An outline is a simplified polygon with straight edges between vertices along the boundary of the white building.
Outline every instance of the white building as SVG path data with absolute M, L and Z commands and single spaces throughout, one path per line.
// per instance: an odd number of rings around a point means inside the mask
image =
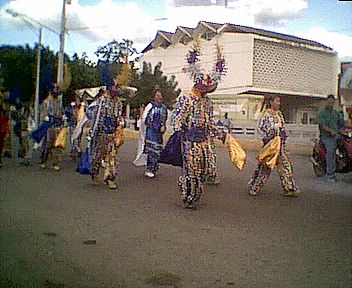
M 162 62 L 162 69 L 165 76 L 175 75 L 178 86 L 184 94 L 188 92 L 194 84 L 187 73 L 182 72 L 182 68 L 186 67 L 186 61 L 185 56 L 194 45 L 196 40 L 200 43 L 202 55 L 200 57 L 204 72 L 210 72 L 216 60 L 216 44 L 218 43 L 222 49 L 228 71 L 218 88 L 211 96 L 214 102 L 215 114 L 221 117 L 225 112 L 229 112 L 229 117 L 237 121 L 253 121 L 258 119 L 263 97 L 267 94 L 276 94 L 282 96 L 282 109 L 287 121 L 293 123 L 314 124 L 317 111 L 328 94 L 337 95 L 338 64 L 337 53 L 330 48 L 316 42 L 278 33 L 247 27 L 230 24 L 218 24 L 201 21 L 195 29 L 183 27 L 178 27 L 174 33 L 158 31 L 156 37 L 144 50 L 140 62 L 148 62 L 155 66 L 158 62 Z

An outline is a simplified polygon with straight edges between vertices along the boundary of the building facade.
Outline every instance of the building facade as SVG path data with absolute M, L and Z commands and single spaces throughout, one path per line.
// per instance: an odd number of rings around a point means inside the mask
M 219 83 L 218 88 L 211 96 L 214 102 L 214 114 L 220 119 L 226 111 L 232 120 L 239 121 L 255 121 L 259 118 L 263 97 L 267 94 L 273 94 L 282 96 L 282 109 L 287 122 L 301 124 L 315 124 L 317 111 L 322 105 L 328 94 L 337 94 L 338 72 L 337 53 L 330 48 L 316 42 L 278 33 L 230 24 L 218 24 L 201 21 L 194 29 L 179 26 L 174 33 L 159 31 L 154 39 L 144 50 L 140 61 L 150 63 L 154 66 L 161 61 L 164 75 L 168 76 L 175 75 L 178 86 L 184 93 L 188 93 L 194 84 L 188 74 L 182 71 L 186 64 L 186 55 L 197 42 L 201 48 L 200 64 L 205 73 L 210 72 L 216 60 L 216 45 L 220 45 L 228 69 L 223 81 Z
M 339 80 L 339 101 L 343 109 L 345 115 L 347 115 L 346 110 L 346 108 L 351 107 L 352 107 L 352 62 L 342 62 L 341 65 L 341 72 Z

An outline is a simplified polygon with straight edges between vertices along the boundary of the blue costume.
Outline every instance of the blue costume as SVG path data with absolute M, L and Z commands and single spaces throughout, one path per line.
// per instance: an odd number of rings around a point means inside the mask
M 166 129 L 167 111 L 166 105 L 162 104 L 159 106 L 152 101 L 151 104 L 152 106 L 147 115 L 145 120 L 146 130 L 146 140 L 147 162 L 147 172 L 155 173 L 158 168 L 158 164 L 163 146 L 163 135 Z

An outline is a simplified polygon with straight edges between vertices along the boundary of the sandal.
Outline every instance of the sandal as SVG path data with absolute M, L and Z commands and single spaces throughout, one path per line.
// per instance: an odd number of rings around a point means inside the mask
M 92 182 L 90 182 L 94 185 L 99 185 L 100 184 L 96 176 L 92 176 Z
M 297 198 L 298 197 L 297 192 L 290 191 L 285 193 L 282 195 L 285 197 L 290 197 Z
M 250 190 L 248 192 L 249 196 L 258 196 L 258 192 L 257 192 Z
M 190 203 L 186 201 L 184 201 L 184 208 L 187 210 L 197 210 L 197 207 L 193 204 L 195 203 Z
M 107 184 L 110 190 L 111 189 L 117 189 L 117 185 L 111 180 L 107 180 Z
M 206 183 L 207 185 L 220 186 L 220 181 L 216 179 L 212 178 L 208 179 Z
M 60 170 L 60 167 L 57 165 L 53 165 L 52 168 L 53 170 L 58 171 Z

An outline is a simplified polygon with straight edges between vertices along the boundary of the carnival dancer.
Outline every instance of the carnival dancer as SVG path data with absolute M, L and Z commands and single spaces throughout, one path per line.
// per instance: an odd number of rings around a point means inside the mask
M 33 151 L 34 145 L 34 141 L 30 136 L 31 132 L 35 130 L 35 123 L 31 115 L 30 107 L 26 107 L 25 106 L 23 115 L 21 119 L 21 127 L 22 149 L 22 154 L 24 158 L 24 160 L 20 163 L 23 165 L 27 166 L 29 165 L 32 158 Z
M 58 134 L 62 125 L 62 114 L 58 97 L 60 93 L 59 85 L 54 84 L 54 89 L 50 92 L 49 92 L 47 97 L 44 101 L 41 106 L 41 117 L 44 121 L 48 122 L 48 127 L 45 134 L 42 145 L 41 161 L 40 168 L 46 168 L 49 154 L 51 154 L 52 158 L 52 168 L 57 171 L 60 170 L 59 164 L 60 160 L 60 154 L 61 148 L 55 146 L 55 142 Z
M 70 129 L 70 136 L 71 148 L 70 157 L 73 159 L 79 158 L 82 154 L 81 142 L 82 136 L 83 128 L 86 123 L 83 123 L 80 121 L 84 118 L 85 114 L 85 104 L 83 101 L 77 101 L 73 107 L 75 108 L 75 113 L 71 113 L 73 114 L 70 122 L 69 121 Z M 77 127 L 79 127 L 79 130 L 77 131 Z M 78 106 L 76 103 L 78 102 Z M 79 133 L 77 136 L 77 132 Z
M 262 132 L 263 149 L 259 153 L 257 157 L 259 163 L 257 169 L 255 170 L 249 183 L 249 196 L 257 196 L 261 188 L 267 180 L 273 168 L 277 166 L 282 186 L 285 192 L 282 196 L 291 197 L 296 197 L 301 192 L 295 183 L 293 175 L 292 163 L 288 156 L 286 144 L 287 135 L 285 129 L 285 123 L 283 115 L 280 110 L 281 100 L 279 96 L 273 95 L 269 95 L 264 98 L 262 110 L 265 108 L 259 123 L 258 129 Z
M 210 150 L 212 153 L 211 160 L 212 158 L 211 164 L 213 165 L 214 173 L 211 174 L 214 176 L 209 176 L 207 179 L 206 183 L 207 185 L 218 186 L 220 185 L 220 182 L 218 174 L 218 166 L 217 164 L 218 162 L 216 150 L 216 144 L 214 140 L 216 139 L 212 138 L 210 140 L 212 149 Z M 216 124 L 222 129 L 225 128 L 221 125 Z
M 179 178 L 179 185 L 181 192 L 181 197 L 183 200 L 186 208 L 195 208 L 194 204 L 199 200 L 203 191 L 203 183 L 208 177 L 217 178 L 216 162 L 214 158 L 214 146 L 211 138 L 217 137 L 225 140 L 226 133 L 220 133 L 213 121 L 213 109 L 212 102 L 206 94 L 214 91 L 217 85 L 209 85 L 198 83 L 193 87 L 191 95 L 183 95 L 178 97 L 173 117 L 173 127 L 175 131 L 182 131 L 182 140 L 181 144 L 182 150 L 182 174 Z
M 98 100 L 96 100 L 95 106 L 88 110 L 86 114 L 89 120 L 91 120 L 91 128 L 88 133 L 88 143 L 89 155 L 92 165 L 92 170 L 91 175 L 93 184 L 99 184 L 97 177 L 99 172 L 100 167 L 104 160 L 104 174 L 103 179 L 110 189 L 117 189 L 117 186 L 115 182 L 117 172 L 116 171 L 118 162 L 117 151 L 119 145 L 116 140 L 116 135 L 119 128 L 122 111 L 122 105 L 119 99 L 121 93 L 118 86 L 116 85 L 108 90 L 104 91 Z
M 216 162 L 214 158 L 215 153 L 213 152 L 212 138 L 217 138 L 225 141 L 226 135 L 214 122 L 213 115 L 213 105 L 211 100 L 207 94 L 214 92 L 217 87 L 218 82 L 225 73 L 225 62 L 217 45 L 217 61 L 211 74 L 209 75 L 200 71 L 198 57 L 200 54 L 199 46 L 195 46 L 195 48 L 187 54 L 188 67 L 183 70 L 189 72 L 195 84 L 190 95 L 181 95 L 177 99 L 172 119 L 173 123 L 173 128 L 175 132 L 181 132 L 181 140 L 182 162 L 181 175 L 178 182 L 185 208 L 195 209 L 197 204 L 200 199 L 203 192 L 203 183 L 210 177 L 216 177 Z
M 142 126 L 146 126 L 140 129 L 140 133 L 146 134 L 140 136 L 140 141 L 145 143 L 144 147 L 139 152 L 135 161 L 134 162 L 137 167 L 139 163 L 143 165 L 141 158 L 142 156 L 140 152 L 147 154 L 145 177 L 154 178 L 159 165 L 160 156 L 163 146 L 163 135 L 166 130 L 167 112 L 167 108 L 162 102 L 163 94 L 157 86 L 153 94 L 153 100 L 147 106 L 143 114 Z M 145 141 L 142 140 L 145 136 Z
M 77 125 L 77 114 L 78 108 L 76 102 L 72 102 L 65 107 L 65 112 L 64 110 L 65 116 L 65 125 L 68 129 L 69 142 L 72 143 L 72 138 L 74 129 Z M 70 158 L 72 159 L 76 159 L 77 155 L 73 145 L 71 145 Z
M 98 92 L 95 97 L 96 100 L 91 103 L 88 107 L 86 112 L 85 103 L 82 101 L 80 105 L 77 115 L 77 125 L 73 131 L 71 140 L 71 144 L 78 153 L 78 155 L 82 155 L 81 141 L 83 133 L 84 128 L 87 124 L 89 121 L 88 115 L 97 105 L 99 101 L 98 100 L 105 94 L 105 90 L 101 88 Z

